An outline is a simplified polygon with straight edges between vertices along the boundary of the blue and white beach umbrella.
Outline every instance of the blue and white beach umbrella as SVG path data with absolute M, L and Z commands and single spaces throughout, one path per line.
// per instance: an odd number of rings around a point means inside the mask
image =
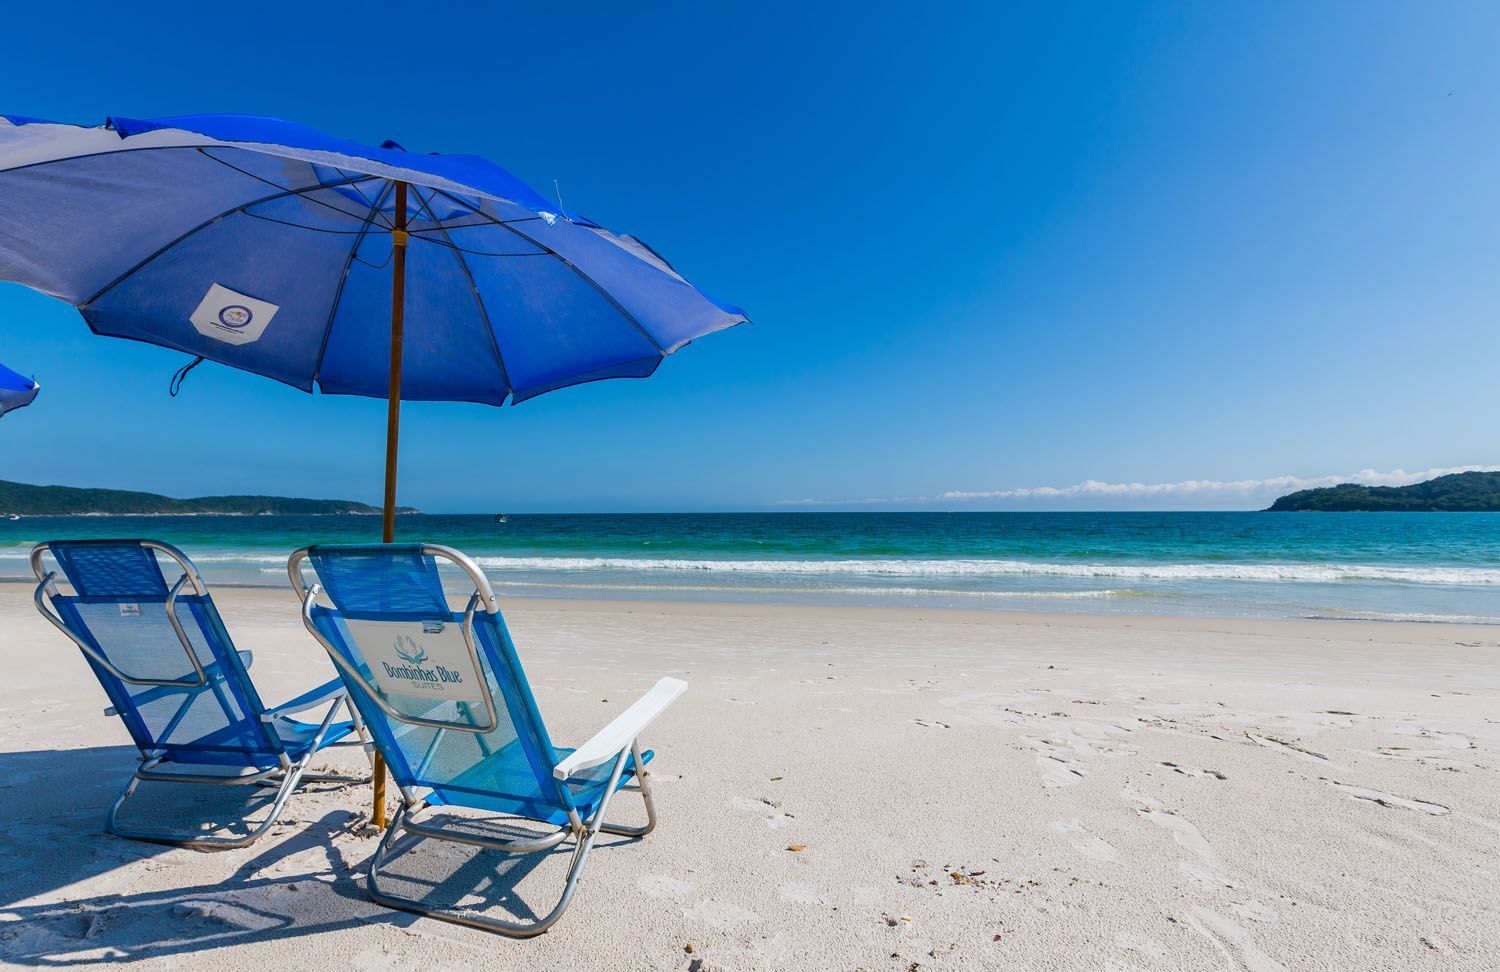
M 33 380 L 12 371 L 0 364 L 0 417 L 8 412 L 32 404 L 39 390 L 39 384 Z
M 0 115 L 0 280 L 16 281 L 75 305 L 95 333 L 155 343 L 311 390 L 391 399 L 393 420 L 399 399 L 515 403 L 566 386 L 606 378 L 649 376 L 666 356 L 695 338 L 745 321 L 744 312 L 706 297 L 645 244 L 555 206 L 498 165 L 474 156 L 408 153 L 391 141 L 375 149 L 271 117 L 199 115 L 145 120 L 114 118 L 102 127 L 85 127 Z
M 408 153 L 393 142 L 371 148 L 278 119 L 237 115 L 197 115 L 145 120 L 114 118 L 100 128 L 0 115 L 0 276 L 65 300 L 100 334 L 148 342 L 270 377 L 308 391 L 388 398 L 383 539 L 393 540 L 400 400 L 467 401 L 501 405 L 595 379 L 650 376 L 663 358 L 699 336 L 746 321 L 740 309 L 707 298 L 646 245 L 555 206 L 501 167 L 476 156 Z M 377 783 L 376 823 L 382 823 L 384 803 Z

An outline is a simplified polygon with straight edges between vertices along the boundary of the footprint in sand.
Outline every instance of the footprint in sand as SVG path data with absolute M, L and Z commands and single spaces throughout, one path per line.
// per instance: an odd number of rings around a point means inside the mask
M 1185 876 L 1204 889 L 1214 891 L 1231 890 L 1237 886 L 1221 873 L 1208 867 L 1190 862 L 1184 861 L 1179 863 L 1179 868 Z
M 1253 921 L 1267 923 L 1278 921 L 1280 917 L 1279 913 L 1269 906 L 1255 899 L 1231 905 L 1229 909 L 1241 917 Z
M 1089 832 L 1078 819 L 1052 821 L 1051 826 L 1054 831 L 1067 837 L 1071 846 L 1079 853 L 1095 860 L 1106 862 L 1114 862 L 1119 858 L 1116 849 L 1107 841 Z
M 1117 934 L 1114 941 L 1116 946 L 1128 951 L 1134 952 L 1144 957 L 1155 960 L 1164 958 L 1167 954 L 1167 949 L 1158 942 L 1144 934 L 1136 932 L 1122 932 Z
M 1325 766 L 1332 765 L 1330 760 L 1322 754 L 1281 739 L 1252 732 L 1247 730 L 1244 735 L 1258 745 L 1285 753 L 1299 759 Z
M 753 953 L 758 961 L 753 962 L 754 967 L 780 969 L 795 967 L 797 957 L 804 952 L 804 945 L 798 938 L 783 932 L 779 932 L 768 939 L 762 939 L 753 946 Z M 695 972 L 710 972 L 719 966 L 700 965 Z M 695 971 L 689 967 L 689 972 Z
M 670 897 L 690 894 L 695 890 L 695 886 L 688 882 L 663 874 L 649 874 L 640 876 L 637 880 L 637 887 L 643 893 L 653 897 Z
M 403 961 L 400 953 L 387 943 L 378 947 L 371 947 L 343 958 L 343 963 L 352 968 L 366 970 L 394 970 L 408 967 L 410 959 Z M 482 960 L 483 956 L 476 954 L 474 958 L 461 964 L 425 957 L 421 964 L 425 972 L 456 972 L 460 970 L 472 968 Z
M 1423 800 L 1402 798 L 1386 792 L 1373 789 L 1345 784 L 1331 780 L 1324 780 L 1330 785 L 1354 799 L 1369 801 L 1382 806 L 1400 808 L 1419 811 L 1434 815 L 1445 815 L 1451 812 L 1449 807 Z
M 1394 726 L 1392 731 L 1398 735 L 1418 737 L 1441 748 L 1453 750 L 1463 750 L 1475 748 L 1471 740 L 1462 734 L 1430 729 L 1424 727 L 1412 725 Z
M 1072 737 L 1071 743 L 1076 751 L 1081 754 L 1126 755 L 1135 755 L 1138 750 L 1134 745 L 1123 741 L 1133 730 L 1112 722 L 1096 722 L 1074 719 L 1069 726 L 1069 732 Z
M 1287 967 L 1269 956 L 1255 944 L 1246 930 L 1232 921 L 1207 908 L 1195 907 L 1192 911 L 1191 923 L 1227 958 L 1249 972 L 1288 972 Z
M 939 705 L 979 724 L 998 726 L 1029 726 L 1033 723 L 1017 707 L 1042 702 L 1042 697 L 1033 693 L 1011 693 L 1007 694 L 983 692 L 976 692 L 940 698 Z
M 1187 876 L 1205 887 L 1216 889 L 1234 887 L 1233 883 L 1224 875 L 1222 866 L 1212 846 L 1191 821 L 1165 810 L 1162 804 L 1153 798 L 1127 789 L 1121 792 L 1123 798 L 1138 805 L 1136 812 L 1152 823 L 1168 831 L 1178 846 L 1197 857 L 1199 863 L 1183 862 L 1181 868 Z
M 1375 751 L 1376 755 L 1386 758 L 1408 760 L 1440 769 L 1460 772 L 1476 768 L 1476 764 L 1467 761 L 1451 758 L 1452 749 L 1415 749 L 1399 746 L 1384 746 Z
M 716 928 L 722 929 L 763 921 L 762 917 L 756 913 L 726 902 L 706 899 L 682 910 L 683 915 L 690 920 L 698 921 Z
M 23 922 L 8 922 L 3 926 L 4 932 L 0 936 L 0 958 L 21 960 L 66 954 L 76 949 L 81 941 L 92 939 L 99 929 L 106 927 L 109 919 L 103 912 L 41 917 L 34 916 Z
M 803 905 L 820 905 L 825 903 L 827 899 L 819 891 L 816 885 L 808 882 L 786 882 L 780 885 L 778 892 L 779 900 L 787 903 Z
M 1227 780 L 1228 778 L 1223 772 L 1211 769 L 1194 769 L 1186 768 L 1174 762 L 1161 760 L 1160 764 L 1178 774 L 1192 778 L 1211 778 L 1219 780 Z
M 769 828 L 776 830 L 789 826 L 795 820 L 795 815 L 790 814 L 780 811 L 781 803 L 762 797 L 754 800 L 741 797 L 735 797 L 732 802 L 734 807 L 739 810 L 759 814 Z
M 1036 762 L 1043 775 L 1043 783 L 1044 787 L 1063 788 L 1074 785 L 1086 777 L 1087 769 L 1085 764 L 1062 754 L 1052 741 L 1035 737 L 1024 737 L 1024 741 L 1032 748 L 1038 751 Z
M 313 847 L 274 859 L 264 867 L 253 872 L 253 876 L 266 879 L 285 878 L 314 878 L 329 874 L 333 868 L 324 847 Z

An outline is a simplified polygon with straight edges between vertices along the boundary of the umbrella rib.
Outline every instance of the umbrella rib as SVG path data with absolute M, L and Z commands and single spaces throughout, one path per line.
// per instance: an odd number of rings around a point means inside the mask
M 253 200 L 242 205 L 222 212 L 190 229 L 167 243 L 111 281 L 98 291 L 77 305 L 81 308 L 90 305 L 127 278 L 132 276 L 166 252 L 202 230 L 235 213 L 256 205 L 282 198 L 298 195 L 319 189 L 333 187 L 344 183 L 329 184 L 284 191 Z M 378 177 L 364 176 L 357 180 L 348 180 L 349 182 L 362 181 Z
M 450 220 L 448 224 L 449 228 L 455 229 L 468 228 L 474 226 L 489 225 L 488 221 L 483 220 L 467 223 L 457 223 Z M 412 236 L 420 236 L 430 233 L 435 232 L 437 228 L 424 228 L 410 230 Z
M 361 231 L 356 229 L 343 230 L 320 227 L 303 224 L 246 211 L 241 214 L 254 219 L 290 227 L 301 230 L 336 235 L 358 235 Z
M 487 309 L 462 251 L 453 240 L 436 216 L 431 207 L 429 199 L 423 197 L 420 190 L 413 186 L 414 194 L 450 247 L 456 260 L 464 274 L 473 294 L 491 344 L 504 386 L 504 390 L 497 404 L 502 404 L 512 390 L 510 378 Z
M 0 174 L 8 174 L 57 164 L 136 152 L 190 150 L 196 151 L 201 150 L 202 146 L 186 145 L 160 145 L 158 146 L 136 146 L 44 159 L 0 170 Z
M 339 282 L 332 300 L 328 317 L 310 381 L 317 382 L 319 377 L 345 284 L 358 251 L 372 224 L 381 205 L 391 190 L 392 184 L 387 182 L 369 208 L 360 232 L 350 250 L 339 278 Z
M 381 177 L 368 174 L 362 174 L 351 176 L 341 168 L 334 166 L 327 166 L 340 174 L 344 178 L 335 182 L 319 184 L 300 191 L 310 193 L 322 188 L 345 186 L 357 186 L 360 182 L 380 179 Z M 211 154 L 206 147 L 198 147 L 197 151 L 205 157 L 247 177 L 278 188 L 284 188 L 278 183 Z M 308 197 L 306 201 L 319 205 L 351 218 L 362 218 L 356 213 L 347 211 L 322 200 Z M 314 179 L 318 178 L 315 163 L 304 162 L 309 168 Z
M 460 253 L 477 256 L 513 258 L 526 257 L 549 257 L 553 254 L 543 249 L 531 251 L 504 252 L 476 250 L 460 246 L 451 241 L 451 237 L 447 240 L 438 239 L 412 231 L 410 236 L 421 240 L 425 243 L 450 249 Z M 461 228 L 470 228 L 474 226 L 486 226 L 490 224 L 467 224 Z M 427 234 L 434 231 L 425 229 L 422 234 Z
M 365 203 L 367 210 L 373 209 L 377 209 L 379 203 L 384 197 L 387 183 L 383 181 L 381 191 L 378 197 L 372 201 L 358 185 L 353 186 L 354 191 L 358 193 L 361 199 Z M 334 166 L 334 170 L 344 177 L 349 177 L 349 173 L 342 168 Z
M 660 356 L 664 356 L 668 353 L 665 349 L 627 309 L 591 277 L 568 259 L 534 238 L 516 229 L 504 221 L 492 217 L 478 209 L 479 215 L 484 216 L 493 223 L 522 238 L 545 251 L 571 270 L 590 286 L 654 346 Z M 435 190 L 456 204 L 465 205 L 442 189 Z
M 194 145 L 153 145 L 149 146 L 134 146 L 94 152 L 88 152 L 56 158 L 51 158 L 0 169 L 1 176 L 49 166 L 91 159 L 141 152 L 195 151 L 207 158 L 240 172 L 250 178 L 272 185 L 278 184 L 208 154 L 206 149 L 226 147 L 235 148 L 244 151 L 292 161 L 303 161 L 310 166 L 316 163 L 290 156 L 282 156 L 272 152 L 259 152 L 255 149 L 237 145 L 214 145 L 210 146 Z M 392 181 L 386 176 L 366 173 L 357 179 L 351 179 L 347 184 L 369 180 Z M 486 221 L 505 225 L 509 222 L 524 222 L 542 218 L 538 216 L 523 217 L 513 221 L 499 220 L 485 215 Z M 308 188 L 303 192 L 347 183 L 340 182 Z M 506 202 L 503 197 L 480 194 L 480 197 Z M 318 163 L 341 172 L 341 167 L 326 163 Z M 316 200 L 309 200 L 325 206 L 329 204 Z

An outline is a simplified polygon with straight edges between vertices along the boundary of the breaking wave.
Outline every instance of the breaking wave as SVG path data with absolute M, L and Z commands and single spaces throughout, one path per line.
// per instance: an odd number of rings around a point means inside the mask
M 900 577 L 970 577 L 1037 576 L 1134 580 L 1229 580 L 1322 583 L 1365 580 L 1421 584 L 1476 586 L 1500 585 L 1500 569 L 1488 568 L 1338 564 L 1074 564 L 1001 560 L 955 559 L 749 560 L 482 556 L 474 559 L 488 571 L 685 571 L 777 575 L 850 575 Z
M 1024 576 L 1128 581 L 1243 581 L 1321 583 L 1360 581 L 1475 587 L 1500 586 L 1500 567 L 1419 566 L 1323 563 L 1168 563 L 1152 564 L 1040 562 L 990 559 L 726 559 L 521 556 L 477 556 L 475 561 L 489 572 L 621 572 L 671 574 L 693 573 L 731 575 L 861 577 L 899 579 L 976 579 Z M 254 565 L 262 573 L 280 573 L 286 562 L 286 555 L 213 551 L 193 558 L 200 564 Z M 26 562 L 30 547 L 0 547 L 0 561 Z

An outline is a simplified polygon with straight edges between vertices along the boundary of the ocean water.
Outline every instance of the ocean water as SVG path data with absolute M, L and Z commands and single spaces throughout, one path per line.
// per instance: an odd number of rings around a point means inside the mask
M 411 515 L 398 518 L 398 537 L 452 545 L 476 558 L 502 596 L 526 596 L 776 602 L 1223 616 L 1309 617 L 1500 623 L 1500 514 L 1382 513 L 1294 514 L 1222 513 L 777 513 L 730 514 L 514 515 L 503 525 L 489 516 Z M 368 542 L 379 535 L 376 517 L 37 517 L 0 522 L 0 577 L 30 577 L 26 553 L 37 540 L 85 537 L 150 537 L 176 544 L 192 557 L 210 583 L 286 586 L 285 561 L 292 549 L 314 542 Z

